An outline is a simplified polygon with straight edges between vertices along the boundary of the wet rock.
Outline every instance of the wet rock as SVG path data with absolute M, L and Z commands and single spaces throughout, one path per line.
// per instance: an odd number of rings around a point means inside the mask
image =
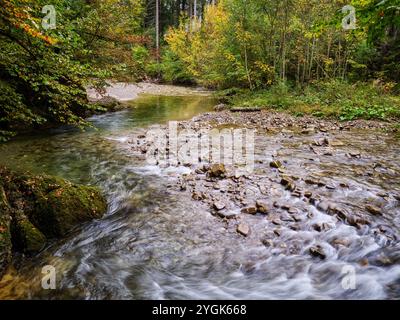
M 22 173 L 14 172 L 0 166 L 0 273 L 1 275 L 11 259 L 12 251 L 16 251 L 28 254 L 35 254 L 44 247 L 48 239 L 62 237 L 79 224 L 102 216 L 106 210 L 107 206 L 106 202 L 97 188 L 76 185 L 60 178 L 44 175 L 33 175 L 29 173 Z
M 317 139 L 319 140 L 314 140 L 313 145 L 316 146 L 328 146 L 329 144 L 329 142 L 327 138 L 325 137 L 326 138 Z
M 333 246 L 334 245 L 339 245 L 347 247 L 350 245 L 350 241 L 346 239 L 343 239 L 337 238 L 332 241 Z
M 326 254 L 323 249 L 320 245 L 316 245 L 318 246 L 314 246 L 309 249 L 310 254 L 314 257 L 317 257 L 321 259 L 326 259 Z
M 339 140 L 331 140 L 330 142 L 329 140 L 329 145 L 333 147 L 338 147 L 345 146 L 345 143 Z
M 298 210 L 296 208 L 290 207 L 288 211 L 290 214 L 297 214 L 298 212 Z
M 280 220 L 284 222 L 292 222 L 294 221 L 293 217 L 286 213 L 284 213 L 280 215 Z
M 110 96 L 105 96 L 103 97 L 95 102 L 95 103 L 101 107 L 105 108 L 108 111 L 116 111 L 122 109 L 123 105 L 115 98 Z
M 390 195 L 386 192 L 379 192 L 378 191 L 377 196 L 384 198 L 388 198 L 389 196 Z
M 241 211 L 242 213 L 255 215 L 257 212 L 257 207 L 246 207 L 248 208 L 243 208 Z
M 24 215 L 20 214 L 18 217 L 14 217 L 11 230 L 12 236 L 13 247 L 16 251 L 21 252 L 28 254 L 33 254 L 38 252 L 42 250 L 46 244 L 46 237 L 27 219 Z
M 292 182 L 291 182 L 285 186 L 285 190 L 290 191 L 295 191 L 296 189 L 296 185 Z
M 330 205 L 330 203 L 326 201 L 320 201 L 317 205 L 317 209 L 323 212 L 328 212 Z
M 307 178 L 304 180 L 306 184 L 314 185 L 318 185 L 319 183 L 320 182 L 312 178 Z
M 291 195 L 294 197 L 300 198 L 301 196 L 301 192 L 297 191 L 293 192 Z
M 227 110 L 229 107 L 225 104 L 221 103 L 223 104 L 219 104 L 214 107 L 214 111 L 220 112 L 219 111 Z
M 281 229 L 274 229 L 274 231 L 273 231 L 276 236 L 280 237 L 282 233 Z
M 214 164 L 209 168 L 208 172 L 208 175 L 213 178 L 224 178 L 226 175 L 226 169 L 224 164 Z
M 180 188 L 181 191 L 183 191 L 187 190 L 187 182 L 185 181 L 181 181 Z
M 284 167 L 282 163 L 278 160 L 277 160 L 270 162 L 270 167 L 278 169 L 280 169 Z
M 282 223 L 282 221 L 280 219 L 276 218 L 271 221 L 274 225 L 276 225 L 280 226 Z
M 196 174 L 204 174 L 204 172 L 201 168 L 197 168 L 195 171 Z
M 312 192 L 308 191 L 307 190 L 304 194 L 305 197 L 307 198 L 311 198 L 312 196 Z
M 197 200 L 195 201 L 200 201 L 205 199 L 206 197 L 203 192 L 193 192 L 192 195 L 192 199 Z
M 288 177 L 286 176 L 282 176 L 280 183 L 281 185 L 286 186 L 290 184 L 291 182 L 292 184 L 292 180 Z
M 313 229 L 319 232 L 326 231 L 327 231 L 333 228 L 330 224 L 326 223 L 318 223 L 313 225 Z
M 350 158 L 361 158 L 361 153 L 357 151 L 351 151 L 353 152 L 350 152 L 346 155 Z
M 382 215 L 382 210 L 379 208 L 372 205 L 366 205 L 365 209 L 370 213 L 374 215 Z
M 261 238 L 261 243 L 266 247 L 272 247 L 274 246 L 273 241 L 272 239 L 267 238 L 263 238 L 262 240 Z
M 293 215 L 293 218 L 295 222 L 299 222 L 303 221 L 303 217 L 299 215 Z
M 242 235 L 246 237 L 248 236 L 250 232 L 250 228 L 247 224 L 243 223 L 240 223 L 237 227 L 237 232 Z
M 107 208 L 106 202 L 99 189 L 92 187 L 77 185 L 57 177 L 42 175 L 34 175 L 27 173 L 17 173 L 8 171 L 4 168 L 0 168 L 0 176 L 7 178 L 3 185 L 5 191 L 9 193 L 8 200 L 11 207 L 16 206 L 22 198 L 23 206 L 20 208 L 33 225 L 48 238 L 55 238 L 64 236 L 73 228 L 81 223 L 99 218 L 104 214 Z M 31 195 L 26 198 L 26 194 Z
M 364 258 L 359 261 L 360 266 L 363 266 L 364 267 L 369 265 L 369 262 L 367 258 Z
M 268 214 L 270 210 L 269 205 L 266 201 L 262 200 L 258 200 L 256 201 L 257 211 L 260 213 L 264 214 Z
M 226 204 L 220 201 L 216 201 L 213 203 L 213 207 L 217 210 L 219 211 L 225 208 L 226 205 L 224 205 Z
M 222 210 L 223 211 L 219 211 L 218 214 L 219 217 L 227 219 L 234 219 L 238 217 L 238 213 L 234 211 L 230 211 Z
M 213 187 L 214 190 L 220 190 L 221 188 L 222 187 L 218 184 L 214 184 Z

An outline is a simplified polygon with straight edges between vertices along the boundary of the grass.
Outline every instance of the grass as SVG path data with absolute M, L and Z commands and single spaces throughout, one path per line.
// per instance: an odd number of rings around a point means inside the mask
M 234 107 L 249 108 L 259 107 L 281 111 L 286 111 L 297 116 L 309 114 L 318 117 L 337 119 L 343 121 L 358 119 L 397 120 L 396 121 L 400 120 L 400 96 L 389 90 L 387 85 L 375 85 L 367 83 L 359 83 L 351 84 L 342 81 L 334 80 L 333 81 L 313 83 L 304 88 L 294 88 L 282 83 L 277 84 L 271 87 L 267 90 L 253 91 L 242 89 L 230 89 L 218 92 L 217 96 L 221 101 Z

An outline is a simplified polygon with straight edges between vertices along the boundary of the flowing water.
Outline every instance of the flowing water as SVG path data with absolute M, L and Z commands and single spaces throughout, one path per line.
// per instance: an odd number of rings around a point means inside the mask
M 387 225 L 391 237 L 374 236 L 370 229 L 362 231 L 339 222 L 334 229 L 321 235 L 316 232 L 284 232 L 282 238 L 288 247 L 293 243 L 306 246 L 317 239 L 327 247 L 327 260 L 317 260 L 310 256 L 304 246 L 292 254 L 268 248 L 251 236 L 246 239 L 227 228 L 204 204 L 192 201 L 187 195 L 173 188 L 177 177 L 188 168 L 162 171 L 144 164 L 132 155 L 126 144 L 133 132 L 139 132 L 146 126 L 171 120 L 184 120 L 211 109 L 215 102 L 208 97 L 166 97 L 146 96 L 134 101 L 131 109 L 93 117 L 89 120 L 97 129 L 83 132 L 70 128 L 63 128 L 29 137 L 22 137 L 0 147 L 1 162 L 11 167 L 57 175 L 75 182 L 99 186 L 108 197 L 108 212 L 102 219 L 85 224 L 73 231 L 67 239 L 52 243 L 42 253 L 30 260 L 16 259 L 17 268 L 12 268 L 0 283 L 0 298 L 77 299 L 329 299 L 355 298 L 359 299 L 400 298 L 400 250 L 397 240 L 399 236 L 399 204 L 392 197 L 387 201 L 388 214 L 378 223 Z M 384 141 L 375 139 L 374 133 L 364 134 L 357 136 L 349 135 L 341 140 L 369 149 L 373 140 L 374 149 L 367 152 L 391 170 L 372 177 L 354 176 L 357 164 L 349 164 L 345 157 L 338 156 L 327 162 L 321 163 L 305 159 L 300 138 L 296 139 L 277 136 L 262 139 L 263 152 L 255 155 L 261 158 L 276 152 L 290 159 L 294 171 L 304 170 L 324 172 L 334 178 L 344 179 L 355 187 L 343 192 L 332 192 L 328 195 L 339 200 L 345 197 L 356 206 L 377 191 L 399 192 L 399 142 L 395 139 Z M 43 265 L 53 265 L 57 272 L 57 290 L 43 290 L 41 286 Z M 357 277 L 356 289 L 344 289 L 342 272 L 346 266 L 352 266 Z M 359 261 L 366 256 L 380 256 L 383 251 L 391 262 L 360 265 Z M 337 250 L 328 246 L 330 240 L 338 236 L 350 240 L 350 245 Z M 332 222 L 332 217 L 315 209 L 314 221 Z M 259 223 L 254 233 L 269 226 Z M 369 189 L 368 193 L 362 192 L 363 187 Z

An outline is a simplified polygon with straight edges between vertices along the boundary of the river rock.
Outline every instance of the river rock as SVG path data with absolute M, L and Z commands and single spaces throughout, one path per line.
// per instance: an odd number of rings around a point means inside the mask
M 257 208 L 255 207 L 246 207 L 248 208 L 243 208 L 241 211 L 242 213 L 251 214 L 253 215 L 257 213 Z
M 270 210 L 269 208 L 269 204 L 265 201 L 261 200 L 258 200 L 256 201 L 257 211 L 263 214 L 268 214 Z
M 219 104 L 215 106 L 214 107 L 214 111 L 218 111 L 217 112 L 225 110 L 229 108 L 226 104 L 220 103 L 222 104 Z
M 15 216 L 14 217 L 11 225 L 13 246 L 14 250 L 30 255 L 30 254 L 34 254 L 42 250 L 45 246 L 47 241 L 45 236 L 30 222 L 26 216 L 20 213 Z
M 322 258 L 320 259 L 325 259 L 326 257 L 326 255 L 323 249 L 320 245 L 316 245 L 318 246 L 314 246 L 309 249 L 310 254 L 315 257 Z
M 268 238 L 263 238 L 262 237 L 261 242 L 265 247 L 273 247 L 274 243 L 273 245 L 273 240 Z
M 305 197 L 307 198 L 311 198 L 312 196 L 312 192 L 308 191 L 307 190 L 304 194 Z
M 370 213 L 374 215 L 382 215 L 382 210 L 379 208 L 372 205 L 366 205 L 365 209 Z
M 105 96 L 95 102 L 98 105 L 106 109 L 108 110 L 106 111 L 116 111 L 122 109 L 122 105 L 116 98 L 109 96 Z
M 237 227 L 237 232 L 242 235 L 246 237 L 248 236 L 250 232 L 250 228 L 247 224 L 243 223 L 240 223 Z
M 219 211 L 225 208 L 225 204 L 223 202 L 219 201 L 215 201 L 213 204 L 214 208 Z
M 208 172 L 208 175 L 213 178 L 224 178 L 226 175 L 226 169 L 224 164 L 214 164 L 209 168 Z
M 238 213 L 234 211 L 232 211 L 222 210 L 218 212 L 218 216 L 222 218 L 229 219 L 233 219 L 237 217 L 238 215 Z
M 278 160 L 277 160 L 270 162 L 270 167 L 278 169 L 282 169 L 284 167 L 282 163 Z
M 17 212 L 21 211 L 24 215 L 23 219 L 19 216 L 15 215 L 16 222 L 19 219 L 19 225 L 15 225 L 15 229 L 26 235 L 21 238 L 28 236 L 30 230 L 35 239 L 34 242 L 40 243 L 41 237 L 38 231 L 44 235 L 47 239 L 63 237 L 72 229 L 81 223 L 102 217 L 107 208 L 106 202 L 99 189 L 92 187 L 77 185 L 60 178 L 46 175 L 35 175 L 28 173 L 20 173 L 12 172 L 3 167 L 0 167 L 0 174 L 1 180 L 10 208 Z M 32 248 L 39 248 L 41 245 L 34 245 L 30 244 L 28 251 Z M 32 229 L 32 225 L 37 231 Z

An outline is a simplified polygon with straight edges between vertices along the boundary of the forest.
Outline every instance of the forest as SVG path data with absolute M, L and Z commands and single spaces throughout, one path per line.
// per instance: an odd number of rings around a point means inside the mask
M 378 119 L 398 118 L 399 114 L 400 46 L 400 17 L 398 0 L 330 0 L 316 1 L 232 0 L 210 1 L 199 0 L 165 1 L 150 0 L 102 1 L 60 0 L 52 1 L 52 10 L 46 9 L 47 1 L 1 0 L 0 23 L 1 54 L 0 59 L 1 110 L 0 117 L 1 140 L 6 140 L 18 132 L 31 128 L 45 127 L 59 122 L 85 126 L 84 116 L 97 107 L 87 104 L 84 87 L 91 85 L 101 89 L 106 79 L 145 80 L 178 84 L 196 84 L 215 89 L 233 105 L 267 107 L 286 110 L 299 114 L 308 113 L 348 120 L 359 118 Z M 45 27 L 52 18 L 55 26 Z

